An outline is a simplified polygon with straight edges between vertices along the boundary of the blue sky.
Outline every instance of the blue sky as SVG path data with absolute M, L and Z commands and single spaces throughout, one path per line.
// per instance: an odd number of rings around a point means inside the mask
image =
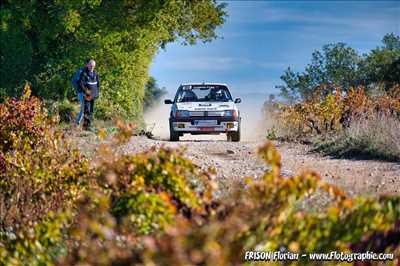
M 175 91 L 179 84 L 186 82 L 220 82 L 227 83 L 232 89 L 234 96 L 252 95 L 265 95 L 278 92 L 275 86 L 281 84 L 280 76 L 288 66 L 297 71 L 302 71 L 311 58 L 311 53 L 325 44 L 339 42 L 344 42 L 357 50 L 360 54 L 365 53 L 379 45 L 384 34 L 392 32 L 400 36 L 400 1 L 227 1 L 228 5 L 227 10 L 229 16 L 223 26 L 217 30 L 219 38 L 210 43 L 199 43 L 194 46 L 183 46 L 178 43 L 168 44 L 165 50 L 160 50 L 152 64 L 150 74 L 155 77 L 161 87 L 165 87 L 170 91 Z

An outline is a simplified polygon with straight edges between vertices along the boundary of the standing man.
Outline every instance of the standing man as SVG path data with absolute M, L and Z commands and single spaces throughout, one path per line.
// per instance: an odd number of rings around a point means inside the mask
M 84 93 L 84 111 L 85 109 L 84 117 L 85 121 L 84 125 L 84 129 L 89 129 L 91 122 L 93 118 L 94 104 L 95 100 L 99 97 L 100 82 L 98 74 L 94 70 L 96 65 L 95 61 L 91 58 L 86 65 L 80 76 L 78 84 L 79 84 L 78 93 Z M 83 118 L 81 116 L 80 120 Z

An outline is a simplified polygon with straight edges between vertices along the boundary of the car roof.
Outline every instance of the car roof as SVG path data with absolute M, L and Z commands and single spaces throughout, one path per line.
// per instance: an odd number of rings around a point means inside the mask
M 212 85 L 217 86 L 224 86 L 228 87 L 229 86 L 225 83 L 210 83 L 200 82 L 202 83 L 198 82 L 200 83 L 184 83 L 180 85 L 183 86 L 192 86 L 197 85 L 195 86 L 200 85 L 209 85 L 214 86 Z

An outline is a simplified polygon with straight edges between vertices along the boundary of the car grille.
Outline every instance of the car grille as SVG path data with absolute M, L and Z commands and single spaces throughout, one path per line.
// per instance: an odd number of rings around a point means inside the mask
M 196 117 L 200 117 L 205 116 L 205 115 L 203 111 L 193 111 L 189 112 L 190 116 Z
M 224 111 L 190 111 L 189 113 L 191 117 L 205 117 L 209 116 L 212 117 L 216 117 L 223 116 L 224 115 Z
M 223 116 L 224 115 L 224 111 L 209 111 L 208 114 L 208 116 Z

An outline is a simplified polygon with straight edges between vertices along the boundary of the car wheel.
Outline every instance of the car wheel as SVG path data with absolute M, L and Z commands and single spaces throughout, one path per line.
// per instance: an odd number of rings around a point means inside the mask
M 170 124 L 170 141 L 179 141 L 179 133 L 175 131 L 174 130 L 172 126 L 172 124 Z
M 227 133 L 227 140 L 233 142 L 239 142 L 241 137 L 241 130 L 240 125 L 239 123 L 238 131 L 230 132 Z

